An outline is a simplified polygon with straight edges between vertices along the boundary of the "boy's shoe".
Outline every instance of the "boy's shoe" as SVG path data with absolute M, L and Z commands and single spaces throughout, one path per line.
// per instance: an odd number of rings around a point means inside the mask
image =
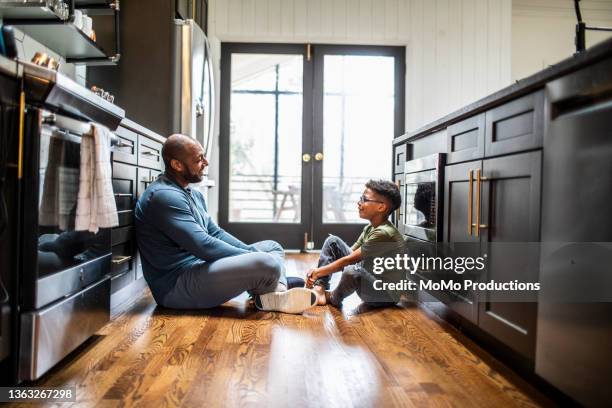
M 302 278 L 298 277 L 287 277 L 287 288 L 290 289 L 298 287 L 302 287 L 302 289 L 305 285 L 305 281 Z
M 281 292 L 273 292 L 255 296 L 255 306 L 259 309 L 265 311 L 275 311 L 294 314 L 300 314 L 311 307 L 315 306 L 317 303 L 317 296 L 312 290 L 304 288 L 294 288 Z

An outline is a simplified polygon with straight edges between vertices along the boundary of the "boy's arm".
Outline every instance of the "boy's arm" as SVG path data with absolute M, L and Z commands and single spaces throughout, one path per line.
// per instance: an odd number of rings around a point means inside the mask
M 358 248 L 352 252 L 352 253 L 333 262 L 327 265 L 317 268 L 313 269 L 308 273 L 307 278 L 307 286 L 310 287 L 313 285 L 316 280 L 320 278 L 342 270 L 346 266 L 354 264 L 362 260 L 361 252 L 361 248 Z

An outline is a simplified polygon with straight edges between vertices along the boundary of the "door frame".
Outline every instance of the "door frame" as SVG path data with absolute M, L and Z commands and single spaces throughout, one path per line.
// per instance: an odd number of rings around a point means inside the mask
M 313 158 L 317 152 L 323 152 L 323 131 L 324 99 L 323 95 L 324 73 L 324 55 L 375 56 L 388 56 L 394 58 L 394 82 L 395 88 L 394 139 L 405 133 L 405 77 L 406 67 L 405 62 L 406 48 L 402 46 L 352 45 L 340 45 L 318 44 L 313 46 L 314 51 L 313 114 L 313 149 L 310 153 Z M 309 235 L 314 242 L 315 248 L 320 248 L 329 233 L 338 236 L 350 244 L 357 239 L 363 227 L 363 224 L 322 223 L 323 175 L 323 161 L 314 161 L 313 166 L 313 181 L 320 181 L 313 186 L 312 203 L 312 223 Z M 393 169 L 392 156 L 390 159 L 388 180 L 393 180 Z
M 314 241 L 315 248 L 320 248 L 329 232 L 338 236 L 350 243 L 356 239 L 363 228 L 363 224 L 322 224 L 323 170 L 321 161 L 312 160 L 308 163 L 302 163 L 301 210 L 301 223 L 267 223 L 229 222 L 229 192 L 230 160 L 223 160 L 230 157 L 231 60 L 232 53 L 271 54 L 301 54 L 303 58 L 302 154 L 309 153 L 313 158 L 317 152 L 323 152 L 323 95 L 324 55 L 341 55 L 388 56 L 394 58 L 395 110 L 394 115 L 394 139 L 404 134 L 405 120 L 406 50 L 405 46 L 307 44 L 253 43 L 222 42 L 221 45 L 220 78 L 219 193 L 219 225 L 245 242 L 254 242 L 262 239 L 261 232 L 265 231 L 267 239 L 279 241 L 287 248 L 298 249 L 304 248 L 306 243 L 305 234 L 308 233 L 308 241 Z M 393 164 L 391 159 L 388 180 L 393 180 Z
M 231 57 L 232 53 L 253 54 L 301 54 L 303 58 L 303 85 L 302 134 L 302 151 L 306 152 L 312 150 L 310 135 L 312 131 L 312 63 L 308 59 L 307 47 L 303 44 L 243 43 L 222 42 L 221 47 L 220 106 L 219 169 L 219 224 L 222 228 L 246 242 L 250 243 L 262 240 L 261 232 L 265 231 L 265 238 L 280 242 L 287 248 L 303 248 L 304 244 L 303 232 L 310 230 L 311 218 L 310 203 L 303 197 L 310 197 L 309 190 L 312 185 L 312 174 L 311 165 L 302 163 L 302 177 L 300 206 L 301 210 L 300 223 L 283 223 L 275 222 L 263 223 L 241 222 L 229 222 L 230 142 L 231 77 Z

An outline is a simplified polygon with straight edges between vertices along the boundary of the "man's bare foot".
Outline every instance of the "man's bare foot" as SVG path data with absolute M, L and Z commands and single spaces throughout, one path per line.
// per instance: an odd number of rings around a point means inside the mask
M 314 287 L 313 285 L 313 290 L 315 293 L 317 297 L 317 305 L 326 305 L 327 303 L 327 298 L 325 289 L 321 286 L 319 285 L 315 285 Z

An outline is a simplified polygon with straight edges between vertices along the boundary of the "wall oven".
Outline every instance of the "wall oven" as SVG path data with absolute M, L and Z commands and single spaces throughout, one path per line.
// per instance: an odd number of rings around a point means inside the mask
M 115 130 L 124 116 L 124 111 L 59 73 L 25 62 L 19 61 L 23 91 L 19 100 L 19 127 L 20 131 L 2 131 L 0 137 L 9 165 L 2 195 L 7 199 L 9 215 L 6 228 L 0 244 L 0 268 L 8 274 L 12 283 L 8 295 L 11 300 L 11 337 L 9 357 L 0 364 L 2 383 L 12 384 L 37 379 L 101 328 L 110 319 L 111 230 L 107 228 L 94 233 L 75 230 L 76 208 L 80 175 L 80 151 L 83 134 L 90 131 L 92 123 L 98 123 Z
M 19 380 L 35 380 L 99 329 L 110 319 L 110 281 L 106 275 L 110 271 L 111 255 L 111 230 L 105 227 L 96 233 L 75 230 L 76 208 L 79 185 L 81 136 L 91 128 L 89 123 L 37 109 L 29 109 L 26 118 L 28 139 L 24 146 L 24 157 L 22 213 L 20 233 L 21 248 L 19 372 Z
M 439 153 L 408 161 L 405 164 L 404 175 L 405 187 L 403 201 L 404 209 L 402 222 L 403 232 L 409 239 L 428 242 L 439 242 L 442 237 L 442 224 L 441 219 L 442 215 L 443 191 L 445 154 Z

